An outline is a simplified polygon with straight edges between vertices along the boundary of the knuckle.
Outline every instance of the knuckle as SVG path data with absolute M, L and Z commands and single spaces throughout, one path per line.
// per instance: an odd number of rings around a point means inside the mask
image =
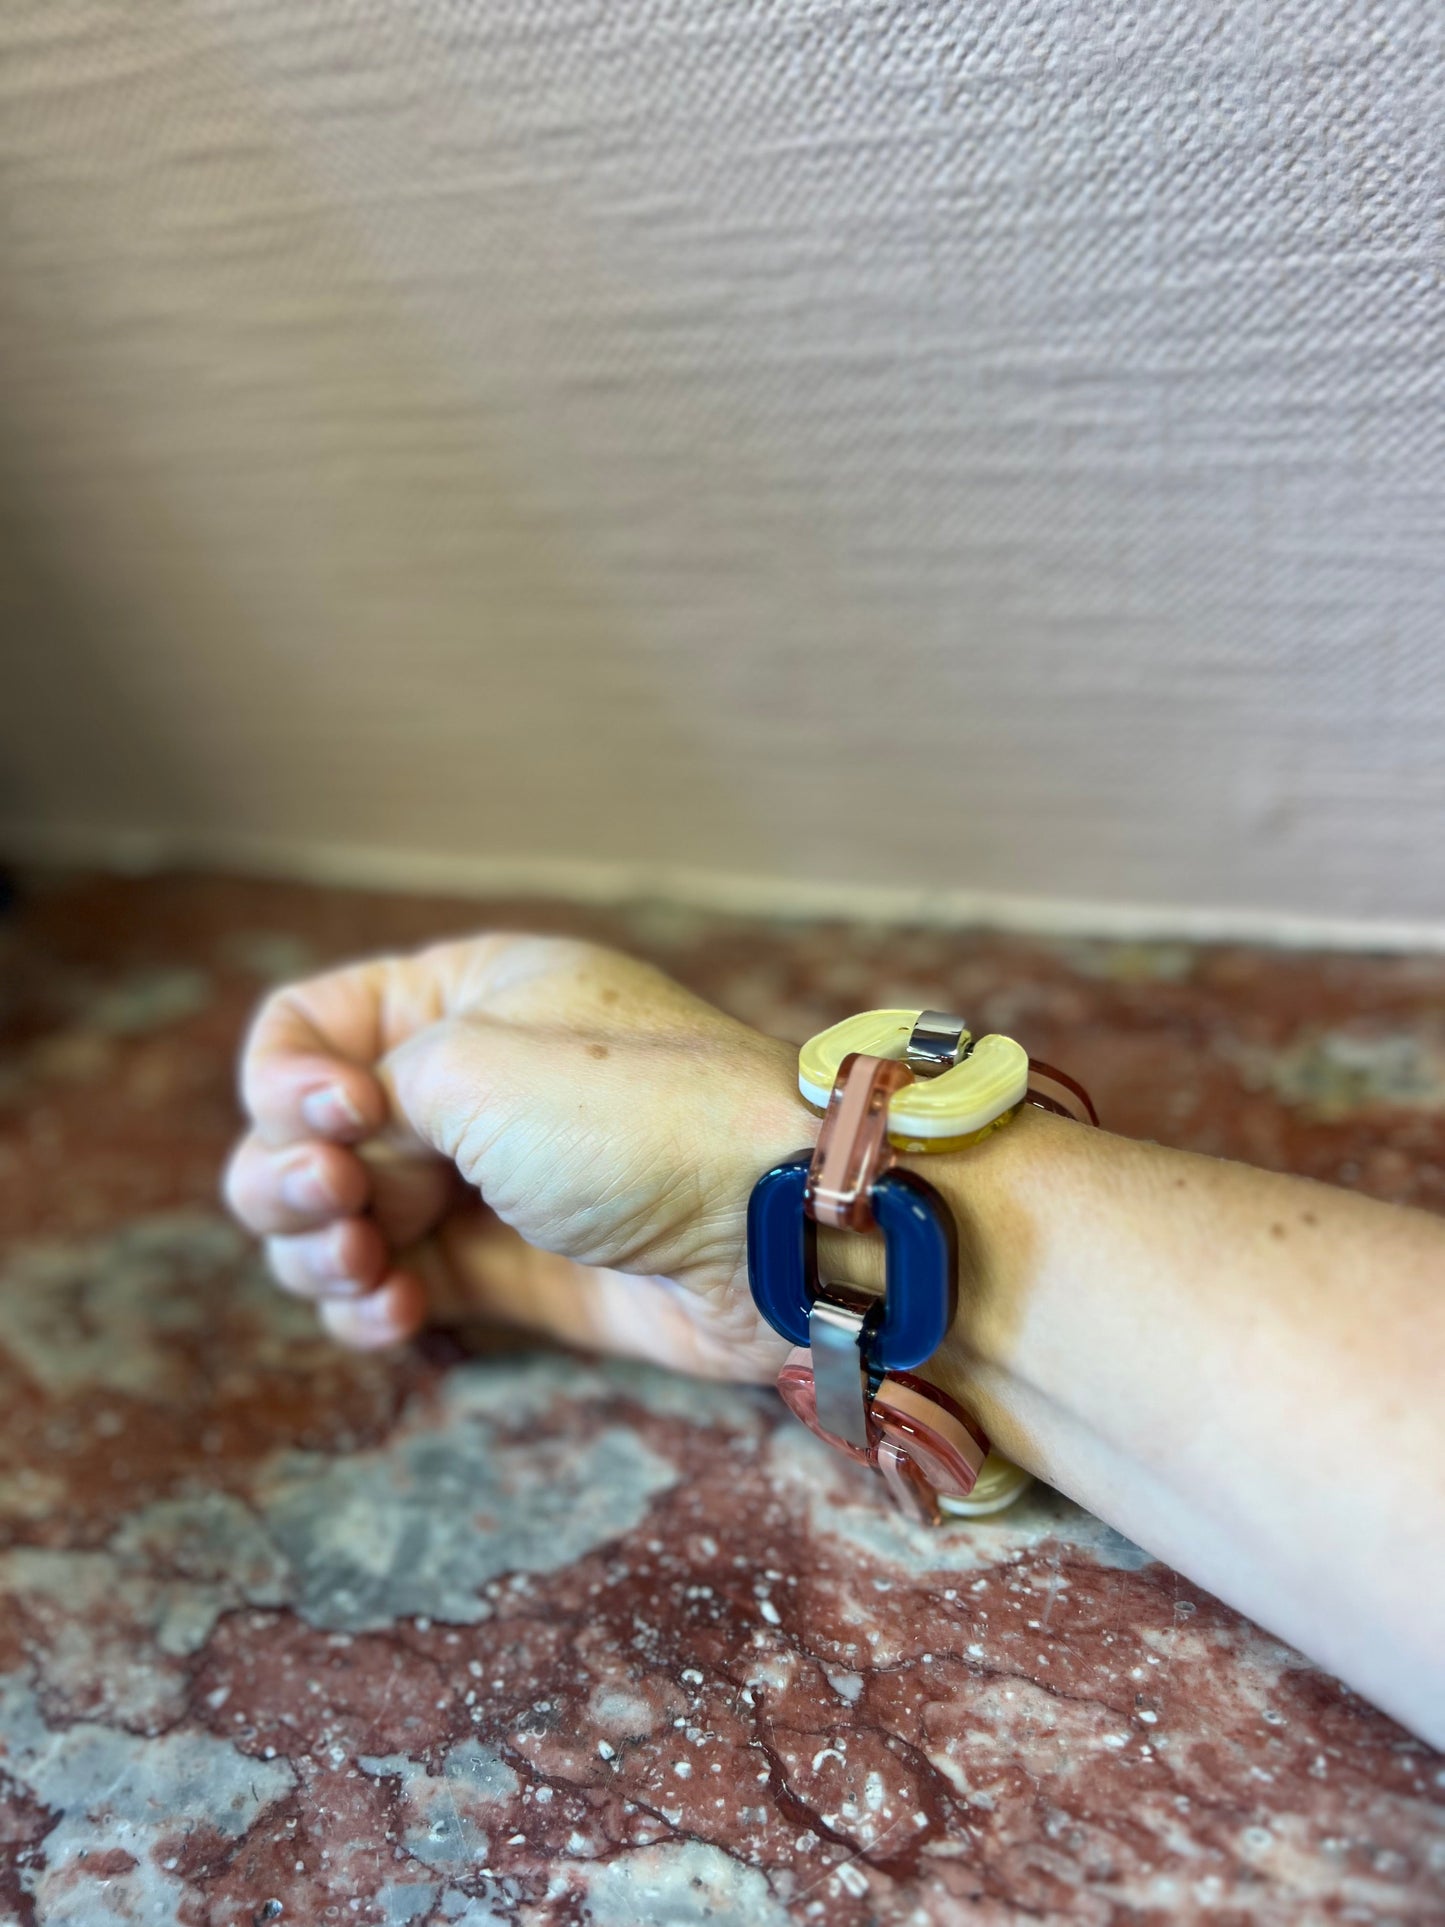
M 293 1007 L 294 986 L 286 985 L 271 989 L 260 1001 L 256 1007 L 243 1045 L 242 1056 L 243 1074 L 252 1061 L 263 1038 L 290 1014 Z

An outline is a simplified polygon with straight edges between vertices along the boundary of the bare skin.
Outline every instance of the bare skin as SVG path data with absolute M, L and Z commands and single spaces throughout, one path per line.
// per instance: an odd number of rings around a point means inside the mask
M 1445 1733 L 1445 1224 L 1326 1186 L 1121 1139 L 1029 1111 L 974 1150 L 916 1161 L 955 1208 L 964 1250 L 960 1318 L 928 1374 L 972 1407 L 1007 1454 L 1283 1637 L 1438 1746 Z M 762 1169 L 813 1140 L 818 1123 L 796 1095 L 794 1049 L 732 1020 L 641 963 L 587 944 L 499 934 L 365 963 L 281 991 L 262 1009 L 245 1048 L 240 1082 L 251 1128 L 230 1161 L 226 1197 L 243 1224 L 262 1237 L 282 1288 L 315 1300 L 327 1329 L 351 1346 L 392 1345 L 434 1318 L 485 1318 L 705 1376 L 768 1381 L 787 1350 L 753 1310 L 743 1253 L 747 1194 Z M 880 1268 L 872 1240 L 830 1235 L 822 1256 L 829 1276 L 873 1284 Z

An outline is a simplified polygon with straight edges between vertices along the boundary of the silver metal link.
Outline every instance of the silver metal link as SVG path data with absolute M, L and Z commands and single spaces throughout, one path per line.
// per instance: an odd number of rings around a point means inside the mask
M 940 1075 L 955 1066 L 971 1038 L 963 1019 L 945 1012 L 925 1009 L 915 1022 L 907 1047 L 905 1061 L 917 1077 L 924 1078 Z
M 862 1449 L 868 1445 L 866 1384 L 860 1342 L 865 1313 L 820 1297 L 813 1301 L 808 1325 L 818 1424 L 830 1434 Z

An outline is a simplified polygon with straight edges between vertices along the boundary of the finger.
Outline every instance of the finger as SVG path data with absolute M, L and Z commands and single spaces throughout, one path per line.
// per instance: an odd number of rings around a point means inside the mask
M 466 1009 L 504 1021 L 543 1013 L 554 1023 L 560 1009 L 606 1017 L 612 1029 L 656 1029 L 662 1023 L 689 1033 L 702 1022 L 712 1029 L 729 1021 L 651 967 L 588 944 L 498 933 L 432 947 L 412 957 L 372 959 L 283 990 L 270 999 L 257 1018 L 243 1056 L 242 1094 L 259 1132 L 273 1144 L 317 1134 L 339 1142 L 358 1142 L 382 1128 L 386 1120 L 386 1096 L 371 1070 L 383 1057 L 452 1013 Z
M 356 1299 L 375 1289 L 387 1275 L 393 1259 L 382 1232 L 368 1218 L 345 1218 L 319 1231 L 267 1239 L 265 1248 L 268 1265 L 279 1286 L 294 1295 L 310 1298 Z
M 392 1247 L 400 1249 L 425 1237 L 460 1200 L 466 1188 L 452 1164 L 439 1158 L 399 1156 L 383 1144 L 375 1142 L 364 1147 L 360 1154 L 368 1175 L 370 1187 L 369 1214 Z
M 409 1271 L 393 1271 L 376 1290 L 354 1300 L 322 1300 L 318 1310 L 324 1327 L 340 1342 L 356 1350 L 374 1350 L 398 1343 L 414 1335 L 426 1321 L 426 1293 L 420 1279 Z
M 372 1184 L 367 1167 L 355 1153 L 332 1144 L 312 1140 L 279 1152 L 252 1135 L 243 1140 L 231 1158 L 223 1183 L 223 1193 L 230 1210 L 249 1230 L 260 1235 L 292 1234 L 318 1227 L 334 1219 L 354 1216 L 366 1208 Z
M 378 1053 L 384 964 L 365 964 L 280 991 L 266 1002 L 256 1018 L 242 1055 L 241 1096 L 260 1136 L 277 1146 L 314 1135 L 340 1143 L 356 1143 L 383 1128 L 387 1114 L 386 1096 L 368 1067 Z

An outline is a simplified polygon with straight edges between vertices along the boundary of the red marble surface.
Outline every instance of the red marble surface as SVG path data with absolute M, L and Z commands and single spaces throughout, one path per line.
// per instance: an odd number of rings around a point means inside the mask
M 430 901 L 200 879 L 31 882 L 0 938 L 0 1920 L 68 1927 L 111 1922 L 599 1923 L 988 1923 L 1007 1920 L 1445 1920 L 1445 1762 L 1292 1653 L 1055 1495 L 1040 1491 L 1002 1519 L 930 1534 L 882 1510 L 874 1483 L 815 1443 L 770 1397 L 557 1355 L 481 1349 L 438 1334 L 393 1359 L 354 1359 L 318 1340 L 303 1309 L 271 1292 L 214 1199 L 233 1119 L 232 1064 L 240 1025 L 266 983 L 338 957 L 492 923 L 585 930 L 644 952 L 743 1016 L 796 1038 L 863 1004 L 954 1005 L 1078 1070 L 1113 1127 L 1445 1208 L 1445 963 L 741 923 L 646 908 L 623 915 Z

